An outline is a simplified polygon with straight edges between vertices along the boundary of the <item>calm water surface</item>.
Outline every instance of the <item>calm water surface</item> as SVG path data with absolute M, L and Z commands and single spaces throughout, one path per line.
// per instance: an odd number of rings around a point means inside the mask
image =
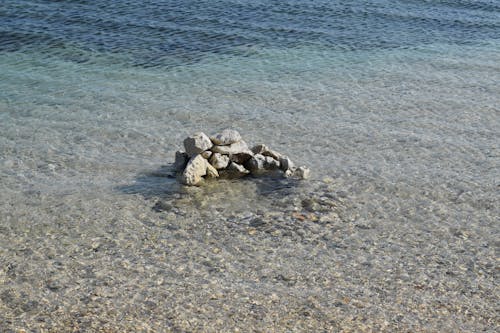
M 182 331 L 367 331 L 492 332 L 498 329 L 498 236 L 500 160 L 500 1 L 386 1 L 233 1 L 79 1 L 5 0 L 0 2 L 0 331 L 8 331 Z M 210 134 L 227 127 L 237 128 L 249 144 L 265 143 L 313 169 L 312 180 L 301 182 L 273 179 L 215 182 L 201 188 L 182 188 L 171 176 L 170 165 L 185 136 L 201 129 Z

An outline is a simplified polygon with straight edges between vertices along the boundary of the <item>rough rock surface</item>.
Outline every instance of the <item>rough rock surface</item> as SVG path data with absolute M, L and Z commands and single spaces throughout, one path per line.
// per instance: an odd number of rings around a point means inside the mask
M 219 173 L 218 172 L 210 163 L 206 163 L 207 168 L 206 169 L 206 177 L 209 178 L 215 178 L 219 177 Z
M 270 170 L 278 169 L 280 166 L 280 162 L 276 159 L 270 156 L 264 156 L 265 158 L 265 166 L 264 164 L 265 169 Z
M 250 151 L 246 143 L 242 140 L 241 141 L 228 145 L 220 146 L 222 145 L 214 145 L 211 149 L 212 152 L 217 153 L 228 155 L 233 154 L 247 153 Z
M 282 156 L 281 154 L 269 148 L 267 145 L 263 144 L 260 144 L 255 146 L 251 149 L 254 154 L 260 154 L 265 156 L 269 156 L 277 160 L 279 160 Z
M 206 178 L 224 177 L 229 178 L 238 178 L 249 174 L 258 175 L 267 174 L 272 176 L 281 175 L 286 178 L 292 177 L 302 179 L 310 178 L 310 170 L 304 166 L 297 168 L 289 157 L 271 149 L 263 144 L 256 145 L 251 150 L 237 131 L 226 129 L 210 138 L 202 132 L 198 132 L 184 140 L 186 153 L 180 151 L 176 152 L 174 167 L 177 172 L 182 172 L 180 179 L 185 185 L 198 185 Z
M 226 129 L 221 132 L 211 137 L 210 138 L 214 144 L 219 145 L 229 145 L 240 141 L 241 139 L 241 135 L 235 130 L 230 129 Z
M 213 144 L 208 136 L 202 132 L 198 132 L 191 136 L 186 138 L 183 143 L 186 151 L 189 157 L 199 154 L 211 148 Z
M 221 155 L 220 153 L 213 153 L 213 154 L 210 159 L 210 164 L 215 168 L 219 170 L 219 169 L 223 169 L 227 167 L 230 161 L 229 157 L 225 155 Z
M 201 154 L 204 158 L 208 160 L 212 155 L 213 153 L 209 150 L 202 152 Z
M 304 166 L 300 166 L 302 167 L 297 168 L 294 173 L 294 176 L 296 176 L 299 178 L 304 179 L 308 179 L 310 176 L 310 169 Z
M 186 185 L 196 185 L 200 183 L 207 172 L 207 168 L 208 162 L 199 154 L 192 157 L 187 164 L 186 168 L 182 174 L 181 179 L 182 183 Z
M 231 161 L 241 164 L 243 164 L 249 160 L 254 154 L 249 150 L 236 154 L 230 154 L 229 157 Z
M 265 170 L 264 166 L 266 162 L 266 160 L 264 156 L 260 154 L 255 154 L 254 156 L 249 159 L 245 165 L 251 172 L 261 172 Z

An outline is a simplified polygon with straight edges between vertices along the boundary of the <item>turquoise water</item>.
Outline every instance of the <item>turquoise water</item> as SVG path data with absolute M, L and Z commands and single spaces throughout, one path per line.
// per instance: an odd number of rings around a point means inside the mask
M 496 1 L 250 1 L 126 1 L 13 1 L 0 3 L 0 330 L 55 331 L 237 331 L 389 331 L 496 331 L 498 288 L 495 253 L 498 249 L 500 57 L 500 4 Z M 171 176 L 170 165 L 185 136 L 200 130 L 212 133 L 227 127 L 237 128 L 249 144 L 265 143 L 313 169 L 312 179 L 301 183 L 274 179 L 216 182 L 201 188 L 184 189 Z

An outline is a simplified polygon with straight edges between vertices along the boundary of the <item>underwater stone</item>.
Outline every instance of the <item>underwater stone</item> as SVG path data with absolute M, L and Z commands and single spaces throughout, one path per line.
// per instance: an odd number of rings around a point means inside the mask
M 295 170 L 294 175 L 295 176 L 302 179 L 308 179 L 310 176 L 310 169 L 304 166 L 301 166 Z
M 227 167 L 230 161 L 229 157 L 225 155 L 221 155 L 220 153 L 213 153 L 213 154 L 210 159 L 210 163 L 214 168 L 219 169 L 223 169 Z
M 212 152 L 227 155 L 234 154 L 247 153 L 249 150 L 247 145 L 242 139 L 241 141 L 227 145 L 222 146 L 220 145 L 216 145 L 211 148 Z

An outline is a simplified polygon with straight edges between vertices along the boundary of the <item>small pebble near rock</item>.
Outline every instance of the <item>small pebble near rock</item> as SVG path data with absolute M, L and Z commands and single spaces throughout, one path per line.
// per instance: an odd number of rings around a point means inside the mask
M 201 131 L 186 138 L 183 143 L 186 152 L 177 151 L 175 155 L 174 169 L 179 173 L 181 182 L 188 186 L 200 185 L 204 179 L 221 177 L 230 178 L 239 178 L 250 174 L 256 176 L 268 173 L 274 175 L 282 174 L 285 178 L 292 178 L 306 179 L 310 177 L 310 169 L 304 166 L 297 168 L 289 157 L 271 149 L 263 144 L 256 145 L 251 150 L 237 131 L 230 129 L 226 129 L 210 137 Z

